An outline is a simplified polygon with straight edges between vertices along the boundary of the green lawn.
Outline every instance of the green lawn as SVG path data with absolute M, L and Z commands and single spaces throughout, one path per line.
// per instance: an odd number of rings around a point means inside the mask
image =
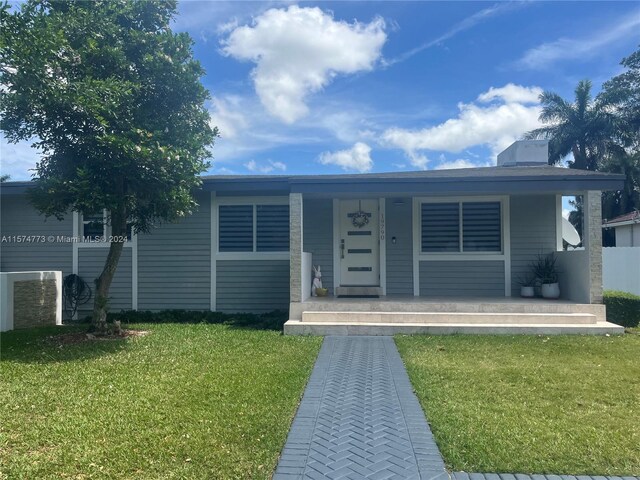
M 0 478 L 48 479 L 52 478 L 234 479 L 270 478 L 321 343 L 321 338 L 285 337 L 276 332 L 239 329 L 228 326 L 203 324 L 139 324 L 134 327 L 150 331 L 148 336 L 61 346 L 44 337 L 70 328 L 53 328 L 11 332 L 1 336 L 0 389 Z
M 629 334 L 621 337 L 553 336 L 549 337 L 523 336 L 400 336 L 396 341 L 417 394 L 425 410 L 440 449 L 449 467 L 457 471 L 613 475 L 640 475 L 640 335 Z

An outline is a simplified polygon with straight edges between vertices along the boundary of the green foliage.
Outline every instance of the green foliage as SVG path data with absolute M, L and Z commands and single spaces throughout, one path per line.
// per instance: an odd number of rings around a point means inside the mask
M 186 33 L 173 33 L 168 26 L 176 10 L 176 1 L 90 0 L 28 0 L 15 12 L 2 11 L 2 29 L 3 67 L 0 73 L 0 82 L 7 87 L 0 104 L 2 119 L 0 127 L 11 142 L 32 139 L 44 153 L 35 170 L 36 187 L 32 193 L 33 203 L 46 215 L 61 216 L 72 210 L 88 213 L 104 209 L 122 212 L 136 231 L 147 231 L 157 222 L 174 220 L 190 213 L 196 205 L 191 192 L 201 184 L 198 175 L 207 169 L 208 148 L 217 132 L 209 126 L 209 114 L 204 106 L 209 94 L 199 81 L 204 72 L 192 55 L 192 41 Z
M 604 292 L 604 301 L 607 311 L 607 320 L 613 323 L 626 327 L 638 327 L 640 324 L 640 296 L 626 292 L 618 291 L 608 290 Z
M 530 264 L 531 273 L 534 278 L 539 280 L 543 284 L 550 284 L 558 282 L 558 272 L 556 265 L 557 257 L 553 252 L 546 255 L 540 254 L 539 253 L 536 260 Z
M 278 310 L 260 314 L 244 313 L 235 313 L 231 314 L 218 312 L 181 310 L 163 310 L 158 312 L 144 311 L 123 311 L 119 313 L 109 313 L 108 318 L 109 323 L 118 320 L 124 325 L 134 323 L 199 323 L 220 324 L 259 329 L 282 331 L 284 324 L 288 319 L 288 311 Z M 87 317 L 84 321 L 89 321 L 91 317 Z
M 621 61 L 626 70 L 604 83 L 602 91 L 593 99 L 591 93 L 591 82 L 587 80 L 580 81 L 576 87 L 574 102 L 569 102 L 553 92 L 544 92 L 540 97 L 543 108 L 540 119 L 546 126 L 527 133 L 526 138 L 549 138 L 549 164 L 560 163 L 571 152 L 574 158 L 569 167 L 625 174 L 625 186 L 619 191 L 603 192 L 603 217 L 609 219 L 640 208 L 640 49 Z
M 541 94 L 540 99 L 543 108 L 539 120 L 548 125 L 527 133 L 527 138 L 538 138 L 549 139 L 549 163 L 554 164 L 563 160 L 568 154 L 572 153 L 574 158 L 569 167 L 581 169 L 596 170 L 598 161 L 606 150 L 606 144 L 613 126 L 613 118 L 609 113 L 602 102 L 593 100 L 591 93 L 592 83 L 588 80 L 582 80 L 576 85 L 574 103 L 568 102 L 556 93 L 546 91 Z

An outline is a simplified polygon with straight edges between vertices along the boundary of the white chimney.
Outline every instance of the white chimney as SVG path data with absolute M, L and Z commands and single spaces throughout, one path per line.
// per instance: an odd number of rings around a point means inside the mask
M 499 167 L 520 166 L 543 166 L 548 165 L 548 140 L 518 140 L 508 147 L 497 156 L 497 164 Z

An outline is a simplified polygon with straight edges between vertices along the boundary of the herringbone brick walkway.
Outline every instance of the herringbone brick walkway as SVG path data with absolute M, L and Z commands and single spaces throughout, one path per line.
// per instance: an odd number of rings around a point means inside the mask
M 417 399 L 413 393 L 406 371 L 391 337 L 326 337 L 291 429 L 273 480 L 298 479 L 426 479 L 449 480 L 443 461 Z

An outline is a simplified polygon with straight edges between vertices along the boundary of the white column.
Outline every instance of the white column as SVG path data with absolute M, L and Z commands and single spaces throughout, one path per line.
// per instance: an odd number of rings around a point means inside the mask
M 289 197 L 290 215 L 290 243 L 289 247 L 290 253 L 290 302 L 301 302 L 303 297 L 302 292 L 302 263 L 303 241 L 303 202 L 301 193 L 290 193 Z

